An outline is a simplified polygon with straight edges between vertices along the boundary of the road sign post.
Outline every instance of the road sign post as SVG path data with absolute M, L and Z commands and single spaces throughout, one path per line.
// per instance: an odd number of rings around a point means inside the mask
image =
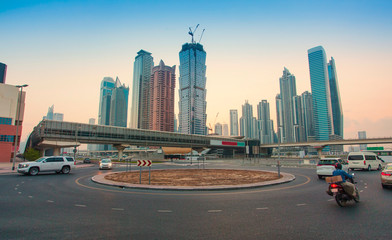
M 141 167 L 140 168 L 139 180 L 139 184 L 141 184 L 141 180 L 142 168 L 144 166 L 148 166 L 149 168 L 149 183 L 150 185 L 151 173 L 151 169 L 152 161 L 150 160 L 138 160 L 137 162 L 137 166 Z

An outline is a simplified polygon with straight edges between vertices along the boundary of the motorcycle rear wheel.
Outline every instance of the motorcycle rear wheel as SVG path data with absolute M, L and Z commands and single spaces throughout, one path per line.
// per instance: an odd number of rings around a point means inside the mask
M 339 194 L 338 193 L 335 197 L 335 199 L 337 203 L 340 207 L 345 207 L 347 202 L 347 200 L 343 199 L 341 195 Z

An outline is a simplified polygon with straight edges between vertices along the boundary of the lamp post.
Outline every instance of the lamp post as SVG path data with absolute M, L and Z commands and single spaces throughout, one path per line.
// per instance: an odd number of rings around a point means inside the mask
M 17 117 L 15 123 L 16 121 L 16 133 L 15 137 L 14 154 L 12 168 L 12 170 L 15 170 L 15 168 L 16 152 L 18 144 L 18 139 L 19 123 L 20 113 L 21 105 L 22 95 L 23 87 L 27 87 L 29 85 L 25 84 L 23 85 L 18 85 L 15 87 L 20 88 L 20 92 L 18 104 L 17 113 Z

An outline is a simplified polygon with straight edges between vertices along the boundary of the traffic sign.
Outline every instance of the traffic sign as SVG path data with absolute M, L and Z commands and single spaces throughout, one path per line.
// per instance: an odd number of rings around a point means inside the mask
M 150 160 L 138 160 L 137 162 L 137 166 L 141 166 L 139 167 L 146 166 L 151 166 L 152 165 L 152 161 Z

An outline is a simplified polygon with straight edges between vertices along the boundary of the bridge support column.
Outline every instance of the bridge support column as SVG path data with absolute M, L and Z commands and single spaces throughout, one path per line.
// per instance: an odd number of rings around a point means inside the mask
M 126 147 L 121 145 L 113 145 L 118 151 L 118 160 L 120 161 L 122 160 L 123 152 Z
M 323 157 L 322 152 L 322 151 L 325 146 L 315 146 L 317 147 L 313 147 L 317 149 L 319 159 L 321 159 Z
M 61 154 L 61 148 L 53 148 L 53 156 L 60 156 Z

